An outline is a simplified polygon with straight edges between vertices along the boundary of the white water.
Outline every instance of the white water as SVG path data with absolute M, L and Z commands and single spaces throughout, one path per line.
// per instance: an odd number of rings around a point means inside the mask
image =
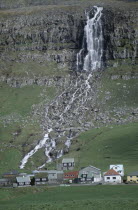
M 49 138 L 49 134 L 52 130 L 53 129 L 48 129 L 48 133 L 45 134 L 44 138 L 40 141 L 38 145 L 36 145 L 36 147 L 32 150 L 23 158 L 21 162 L 20 169 L 23 169 L 25 165 L 28 161 L 29 158 L 33 155 L 41 148 L 44 146 Z
M 102 64 L 102 56 L 103 52 L 102 45 L 103 38 L 102 31 L 101 19 L 102 13 L 103 8 L 99 7 L 94 7 L 94 14 L 92 18 L 90 18 L 90 13 L 87 13 L 87 23 L 85 27 L 84 32 L 87 44 L 87 49 L 84 49 L 84 43 L 82 44 L 82 48 L 77 55 L 77 69 L 79 70 L 80 66 L 82 66 L 82 69 L 86 71 L 85 78 L 86 79 L 82 79 L 83 75 L 81 73 L 79 77 L 78 76 L 75 82 L 71 80 L 70 85 L 56 98 L 50 104 L 46 106 L 45 111 L 45 115 L 46 123 L 47 127 L 51 127 L 45 135 L 44 137 L 35 148 L 25 155 L 25 156 L 21 162 L 20 168 L 23 169 L 29 158 L 33 155 L 40 149 L 45 146 L 45 154 L 47 158 L 47 162 L 42 165 L 38 168 L 40 169 L 44 167 L 46 163 L 52 162 L 52 158 L 49 153 L 56 149 L 56 141 L 61 138 L 62 137 L 66 137 L 64 144 L 67 148 L 70 148 L 71 142 L 75 135 L 68 137 L 67 138 L 65 132 L 60 132 L 56 138 L 56 140 L 49 137 L 49 135 L 52 130 L 55 131 L 55 125 L 63 129 L 64 125 L 66 129 L 70 127 L 70 122 L 74 122 L 79 123 L 83 120 L 83 114 L 84 110 L 88 110 L 87 103 L 93 96 L 94 92 L 92 88 L 92 71 L 98 68 L 101 68 Z M 63 156 L 63 149 L 59 149 L 61 150 L 57 150 L 57 159 Z M 64 95 L 69 92 L 69 96 L 65 99 Z M 81 57 L 84 55 L 84 51 L 88 51 L 85 57 Z M 66 102 L 64 107 L 63 102 Z M 54 108 L 51 107 L 56 107 L 56 112 Z
M 87 18 L 87 23 L 84 29 L 84 37 L 85 37 L 84 41 L 86 41 L 87 45 L 87 49 L 85 49 L 85 45 L 83 42 L 82 48 L 78 54 L 77 55 L 77 64 L 78 70 L 81 65 L 82 65 L 82 69 L 85 71 L 92 71 L 96 69 L 98 69 L 102 67 L 102 63 L 103 47 L 103 36 L 101 20 L 102 12 L 103 8 L 101 7 L 94 6 L 93 8 L 94 16 L 91 18 L 90 19 L 91 11 L 87 13 L 86 12 Z M 82 58 L 84 51 L 87 51 L 85 58 Z M 82 61 L 83 59 L 83 63 Z

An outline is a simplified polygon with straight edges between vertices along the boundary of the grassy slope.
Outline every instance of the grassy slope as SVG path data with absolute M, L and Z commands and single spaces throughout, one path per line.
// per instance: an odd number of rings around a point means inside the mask
M 127 76 L 136 75 L 138 72 L 138 66 L 136 65 L 134 71 L 133 70 L 134 67 L 129 66 L 130 70 L 124 68 L 121 72 L 119 68 L 116 68 L 116 72 L 115 69 L 113 72 L 112 68 L 106 69 L 108 70 L 104 72 L 102 79 L 101 86 L 99 89 L 99 92 L 98 101 L 100 105 L 102 103 L 101 109 L 105 110 L 109 111 L 107 110 L 113 111 L 114 107 L 116 110 L 116 108 L 123 109 L 123 107 L 126 108 L 136 108 L 138 103 L 138 99 L 137 95 L 138 89 L 138 83 L 137 79 L 129 79 L 127 80 L 121 79 L 121 76 Z M 120 78 L 113 80 L 109 79 L 112 75 L 116 75 Z M 133 75 L 131 72 L 132 70 L 133 73 Z M 109 98 L 109 99 L 106 98 L 110 97 Z
M 114 126 L 110 126 L 97 129 L 93 129 L 89 131 L 83 133 L 76 139 L 74 141 L 71 147 L 70 157 L 75 157 L 76 163 L 76 169 L 90 165 L 96 166 L 104 171 L 108 170 L 109 166 L 109 164 L 124 164 L 126 174 L 127 173 L 131 171 L 136 170 L 137 170 L 138 147 L 138 123 L 131 123 L 133 124 Z
M 13 62 L 7 61 L 9 62 L 4 62 L 0 60 L 0 65 L 1 67 L 0 72 L 0 76 L 3 75 L 13 78 L 13 77 L 22 78 L 29 78 L 31 79 L 37 77 L 41 77 L 45 76 L 46 77 L 59 76 L 63 75 L 62 76 L 67 74 L 67 68 L 60 68 L 59 70 L 58 64 L 57 66 L 56 62 L 51 62 L 47 61 L 42 63 L 44 64 L 37 63 L 39 62 L 29 60 L 24 63 L 18 62 L 18 63 L 11 61 Z M 17 56 L 16 53 L 12 53 L 14 54 L 10 56 L 13 58 Z M 41 54 L 37 52 L 36 53 L 41 56 Z M 33 56 L 33 53 L 32 54 Z M 43 57 L 43 54 L 42 55 Z
M 0 142 L 1 146 L 0 155 L 0 174 L 6 171 L 14 169 L 18 169 L 19 164 L 22 158 L 25 154 L 31 150 L 42 137 L 43 130 L 40 127 L 39 116 L 32 116 L 32 106 L 36 106 L 40 107 L 45 103 L 49 102 L 56 94 L 56 90 L 52 87 L 46 87 L 34 85 L 30 86 L 26 86 L 22 88 L 12 88 L 5 84 L 1 82 L 1 87 L 0 96 L 1 100 L 0 109 L 0 115 L 4 120 L 5 124 L 1 119 L 0 124 Z M 43 163 L 44 158 L 40 159 L 41 155 L 37 154 L 37 162 L 35 157 L 34 161 L 39 164 Z M 32 159 L 32 164 L 34 164 L 33 161 Z M 13 121 L 14 118 L 14 123 Z
M 44 96 L 42 97 L 41 95 L 43 92 L 44 87 L 35 85 L 30 86 L 26 86 L 22 88 L 9 88 L 9 86 L 5 84 L 1 84 L 0 89 L 0 96 L 1 100 L 0 107 L 0 116 L 8 115 L 9 114 L 14 113 L 18 114 L 22 116 L 26 116 L 30 113 L 32 105 L 37 104 L 38 104 L 43 101 L 44 97 Z M 45 89 L 48 96 L 47 101 L 51 99 L 55 94 L 55 89 L 51 87 Z
M 1 209 L 7 209 L 14 210 L 19 209 L 23 210 L 24 209 L 28 210 L 43 209 L 47 210 L 64 209 L 68 210 L 69 209 L 96 209 L 94 210 L 101 209 L 103 210 L 108 209 L 116 209 L 121 210 L 125 209 L 130 210 L 136 210 L 138 203 L 138 186 L 85 186 L 81 187 L 69 187 L 63 188 L 59 187 L 55 188 L 37 188 L 31 187 L 33 188 L 7 189 L 1 189 L 0 194 L 1 201 L 0 204 Z

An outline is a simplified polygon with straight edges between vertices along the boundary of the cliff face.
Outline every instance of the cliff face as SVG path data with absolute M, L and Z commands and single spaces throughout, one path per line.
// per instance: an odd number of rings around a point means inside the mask
M 1 44 L 1 54 L 5 54 L 5 51 L 9 51 L 18 52 L 18 56 L 21 51 L 30 52 L 28 51 L 35 52 L 35 56 L 32 55 L 32 59 L 37 59 L 37 55 L 36 51 L 42 53 L 42 57 L 38 56 L 42 60 L 54 61 L 57 63 L 61 63 L 63 66 L 66 65 L 71 68 L 74 64 L 76 60 L 76 54 L 80 46 L 83 34 L 84 21 L 81 17 L 83 13 L 76 11 L 75 12 L 75 8 L 71 8 L 72 11 L 69 11 L 69 7 L 61 9 L 56 8 L 52 9 L 52 7 L 44 9 L 42 8 L 32 14 L 34 12 L 29 10 L 27 13 L 26 11 L 22 12 L 22 9 L 19 13 L 15 11 L 10 15 L 6 17 L 1 17 L 0 29 L 1 33 L 0 39 L 1 41 L 0 46 Z M 22 56 L 18 59 L 22 59 Z
M 63 8 L 57 7 L 41 7 L 21 9 L 9 11 L 1 11 L 0 30 L 1 32 L 0 37 L 0 41 L 1 63 L 8 61 L 12 61 L 23 63 L 33 61 L 35 61 L 41 65 L 45 62 L 54 62 L 59 68 L 76 69 L 76 54 L 80 51 L 81 47 L 86 19 L 84 11 L 81 7 L 64 6 Z M 103 27 L 104 45 L 104 49 L 103 58 L 106 66 L 116 66 L 123 63 L 134 64 L 136 63 L 138 56 L 138 48 L 137 44 L 138 30 L 138 22 L 136 14 L 136 11 L 132 10 L 127 10 L 129 11 L 105 8 L 103 11 L 102 23 Z M 2 71 L 2 75 L 6 74 L 6 68 Z M 88 11 L 90 8 L 86 7 Z M 13 62 L 10 63 L 13 65 Z
M 135 14 L 138 12 L 135 10 L 131 10 L 127 11 L 123 10 L 111 11 L 112 10 L 108 11 L 105 10 L 103 19 L 105 44 L 105 59 L 107 62 L 107 64 L 113 64 L 114 62 L 114 65 L 126 62 L 129 60 L 129 64 L 131 63 L 135 63 L 138 57 L 138 24 L 137 17 Z

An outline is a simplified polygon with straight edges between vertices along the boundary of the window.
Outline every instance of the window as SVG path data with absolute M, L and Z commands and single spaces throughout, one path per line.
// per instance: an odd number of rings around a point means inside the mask
M 64 163 L 63 166 L 67 166 L 67 163 Z
M 72 166 L 72 163 L 69 163 L 69 166 Z
M 113 179 L 116 179 L 116 177 L 113 177 Z
M 107 177 L 108 181 L 110 178 L 111 177 Z
M 132 178 L 132 176 L 129 177 Z

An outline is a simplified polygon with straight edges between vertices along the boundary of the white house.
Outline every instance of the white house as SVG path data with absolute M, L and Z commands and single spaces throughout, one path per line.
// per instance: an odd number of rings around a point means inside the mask
M 118 164 L 116 165 L 110 165 L 110 169 L 112 169 L 119 173 L 121 176 L 124 176 L 124 168 L 122 164 Z
M 109 183 L 121 183 L 122 182 L 121 175 L 119 173 L 112 169 L 109 169 L 104 175 L 104 182 Z

